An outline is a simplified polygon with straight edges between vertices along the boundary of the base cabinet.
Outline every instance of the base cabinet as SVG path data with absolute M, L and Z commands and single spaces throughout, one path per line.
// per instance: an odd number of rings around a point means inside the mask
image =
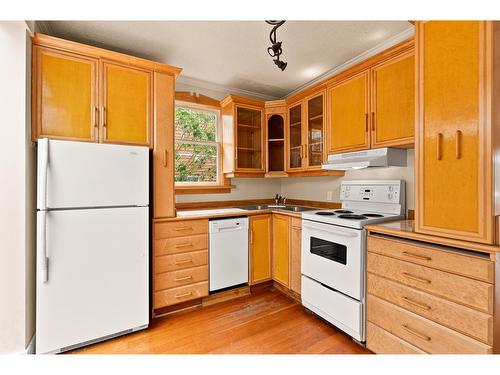
M 261 215 L 251 216 L 249 219 L 250 224 L 249 243 L 249 267 L 249 284 L 251 285 L 270 280 L 272 279 L 271 261 L 272 219 L 272 214 L 267 214 L 265 215 Z
M 153 317 L 157 310 L 176 304 L 207 296 L 209 292 L 208 283 L 208 219 L 199 219 L 197 220 L 163 221 L 156 220 L 153 224 L 153 260 L 152 269 L 153 275 L 152 279 L 153 287 Z
M 301 218 L 292 217 L 291 221 L 290 240 L 290 253 L 291 251 L 290 260 L 291 263 L 290 268 L 290 289 L 296 293 L 300 295 L 301 293 L 301 254 L 302 232 L 302 222 Z
M 478 255 L 478 253 L 394 238 L 382 237 L 371 234 L 368 239 L 367 284 L 367 347 L 376 353 L 393 354 L 427 353 L 444 354 L 487 354 L 493 352 L 493 309 L 494 295 L 493 263 L 487 255 Z
M 289 289 L 290 287 L 290 216 L 278 214 L 273 214 L 273 279 Z

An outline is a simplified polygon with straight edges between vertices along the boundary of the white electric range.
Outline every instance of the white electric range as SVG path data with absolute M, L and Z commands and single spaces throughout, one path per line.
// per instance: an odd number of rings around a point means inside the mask
M 344 181 L 341 185 L 341 209 L 311 211 L 302 214 L 302 258 L 301 262 L 302 282 L 302 302 L 304 306 L 361 342 L 365 341 L 365 313 L 366 235 L 365 225 L 386 221 L 404 219 L 405 207 L 405 182 L 400 180 L 365 180 L 363 181 Z

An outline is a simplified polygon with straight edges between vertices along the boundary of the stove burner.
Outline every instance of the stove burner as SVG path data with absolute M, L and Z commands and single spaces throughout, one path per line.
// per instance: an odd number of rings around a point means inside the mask
M 335 214 L 334 212 L 322 211 L 316 213 L 317 215 L 330 216 L 334 216 Z
M 339 214 L 352 214 L 353 212 L 354 211 L 346 210 L 338 209 L 340 210 L 335 210 L 334 213 Z
M 339 215 L 339 218 L 346 219 L 356 220 L 360 220 L 367 219 L 367 217 L 363 215 L 349 214 L 343 214 Z
M 378 217 L 384 217 L 384 216 L 380 214 L 370 213 L 363 213 L 365 214 L 361 214 L 367 217 L 377 218 Z

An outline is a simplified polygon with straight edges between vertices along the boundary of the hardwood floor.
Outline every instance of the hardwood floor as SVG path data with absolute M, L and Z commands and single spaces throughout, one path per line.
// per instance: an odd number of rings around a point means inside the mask
M 372 353 L 354 342 L 347 335 L 313 315 L 305 311 L 301 305 L 273 288 L 269 288 L 254 292 L 250 295 L 210 306 L 153 320 L 150 325 L 149 329 L 73 351 L 72 353 L 93 354 L 154 354 L 158 353 L 171 354 L 307 354 L 334 353 L 345 354 Z

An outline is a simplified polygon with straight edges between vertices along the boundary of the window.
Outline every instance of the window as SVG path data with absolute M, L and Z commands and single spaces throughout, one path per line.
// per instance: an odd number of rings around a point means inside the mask
M 175 181 L 177 186 L 190 186 L 219 185 L 221 181 L 220 175 L 219 158 L 221 150 L 219 135 L 219 111 L 204 109 L 188 106 L 176 106 L 175 117 Z

